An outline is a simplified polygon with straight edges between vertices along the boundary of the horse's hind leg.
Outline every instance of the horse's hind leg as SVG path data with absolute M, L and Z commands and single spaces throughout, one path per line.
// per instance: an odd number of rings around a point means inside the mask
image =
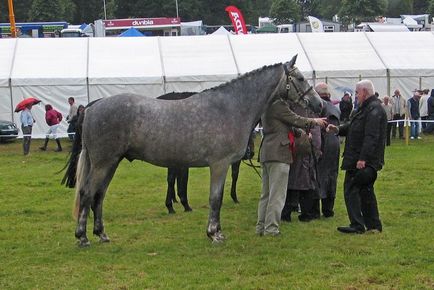
M 224 240 L 224 236 L 221 231 L 220 218 L 220 211 L 222 203 L 224 187 L 225 180 L 229 165 L 229 163 L 223 162 L 218 163 L 210 164 L 210 171 L 211 175 L 210 182 L 210 194 L 209 198 L 210 208 L 208 223 L 207 232 L 208 237 L 214 242 L 221 242 Z
M 238 199 L 237 198 L 237 194 L 236 190 L 238 177 L 239 176 L 239 172 L 241 161 L 242 160 L 239 160 L 231 165 L 232 176 L 231 193 L 231 197 L 235 203 L 239 203 Z
M 112 165 L 103 168 L 93 169 L 93 180 L 91 188 L 95 194 L 94 195 L 92 205 L 92 209 L 94 213 L 94 225 L 93 234 L 99 237 L 101 242 L 108 242 L 110 241 L 104 230 L 103 219 L 103 202 L 107 188 L 109 184 L 112 179 L 118 165 L 119 161 Z
M 189 168 L 187 167 L 181 167 L 183 168 L 179 168 L 177 182 L 178 195 L 183 206 L 185 211 L 187 212 L 192 211 L 192 208 L 189 206 L 187 192 L 188 182 L 189 172 Z
M 174 208 L 173 207 L 173 202 L 176 202 L 175 191 L 175 181 L 177 178 L 178 169 L 176 168 L 170 168 L 169 166 L 167 173 L 167 186 L 168 184 L 165 204 L 169 212 L 169 214 L 174 214 L 175 212 Z

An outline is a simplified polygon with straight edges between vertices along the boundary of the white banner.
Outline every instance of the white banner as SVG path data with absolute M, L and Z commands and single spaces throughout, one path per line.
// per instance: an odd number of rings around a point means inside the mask
M 312 32 L 316 33 L 317 32 L 324 32 L 324 30 L 322 22 L 317 18 L 312 16 L 308 16 L 308 17 L 311 27 Z

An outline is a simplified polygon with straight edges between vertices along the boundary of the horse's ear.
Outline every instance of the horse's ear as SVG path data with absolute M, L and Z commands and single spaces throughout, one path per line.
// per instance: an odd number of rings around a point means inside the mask
M 297 53 L 289 62 L 288 64 L 289 68 L 293 68 L 296 62 L 298 55 Z

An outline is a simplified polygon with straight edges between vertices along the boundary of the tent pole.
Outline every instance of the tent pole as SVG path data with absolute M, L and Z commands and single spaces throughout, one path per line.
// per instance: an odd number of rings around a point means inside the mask
M 11 36 L 12 38 L 16 38 L 17 36 L 16 26 L 14 13 L 13 0 L 8 0 L 9 15 L 10 25 Z

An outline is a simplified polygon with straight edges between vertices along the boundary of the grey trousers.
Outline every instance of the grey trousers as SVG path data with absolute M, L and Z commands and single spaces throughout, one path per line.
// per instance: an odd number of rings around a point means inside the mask
M 32 136 L 23 136 L 23 151 L 24 155 L 28 155 L 30 149 L 31 137 Z M 23 135 L 31 135 L 32 131 L 32 126 L 22 126 L 22 131 Z
M 275 235 L 279 233 L 279 226 L 281 218 L 281 214 L 285 203 L 290 165 L 285 163 L 275 162 L 266 162 L 261 163 L 262 171 L 262 190 L 258 206 L 258 218 L 256 226 L 256 233 L 262 235 Z

